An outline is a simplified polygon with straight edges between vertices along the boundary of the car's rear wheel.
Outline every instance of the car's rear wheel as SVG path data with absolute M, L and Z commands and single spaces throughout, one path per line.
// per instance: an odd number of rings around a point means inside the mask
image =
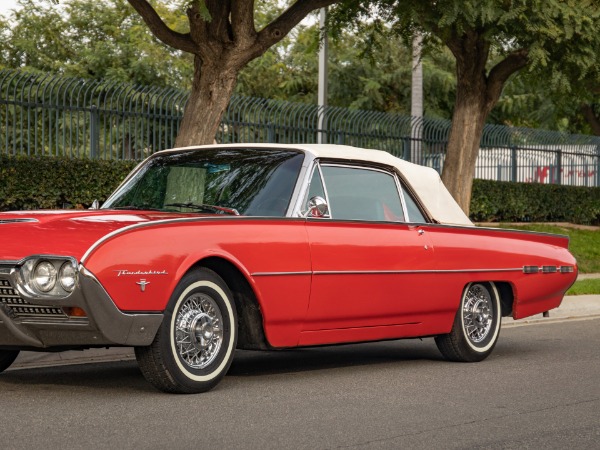
M 501 321 L 501 310 L 500 297 L 494 283 L 485 282 L 483 283 L 471 283 L 466 287 L 450 333 L 436 337 L 435 341 L 441 353 L 448 361 L 475 362 L 485 359 L 492 351 L 498 339 Z
M 15 361 L 19 354 L 19 350 L 0 350 L 0 372 L 2 372 L 11 366 L 11 364 Z
M 135 351 L 139 366 L 146 379 L 161 391 L 176 393 L 195 393 L 204 392 L 214 387 L 225 375 L 231 364 L 237 340 L 237 313 L 231 293 L 226 284 L 214 271 L 204 268 L 197 268 L 185 275 L 175 289 L 168 304 L 163 321 L 152 344 L 147 347 L 137 347 Z

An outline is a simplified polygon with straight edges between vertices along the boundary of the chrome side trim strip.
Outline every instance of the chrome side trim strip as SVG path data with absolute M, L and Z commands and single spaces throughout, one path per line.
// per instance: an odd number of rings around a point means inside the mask
M 276 221 L 305 220 L 303 219 L 288 217 L 247 216 L 224 216 L 222 217 L 204 216 L 202 217 L 190 217 L 167 219 L 152 221 L 137 223 L 117 229 L 103 236 L 90 246 L 81 259 L 79 263 L 84 264 L 92 253 L 103 243 L 115 236 L 137 228 L 151 227 L 157 225 L 196 222 L 221 221 L 228 220 L 244 221 L 263 220 Z
M 290 276 L 307 275 L 311 275 L 314 273 L 310 271 L 302 271 L 300 272 L 260 272 L 252 273 L 251 276 L 257 276 L 255 277 L 266 276 Z
M 9 219 L 0 219 L 0 224 L 23 223 L 30 222 L 39 222 L 39 220 L 34 218 L 11 218 Z
M 133 229 L 140 228 L 143 226 L 148 226 L 169 223 L 185 222 L 190 221 L 198 220 L 202 220 L 205 218 L 179 218 L 175 219 L 169 219 L 137 223 L 120 228 L 113 231 L 103 236 L 90 246 L 83 256 L 80 261 L 81 264 L 85 264 L 85 263 L 92 252 L 97 249 L 100 245 L 111 238 L 115 236 L 126 232 Z
M 367 275 L 414 274 L 421 274 L 438 273 L 442 274 L 449 273 L 482 273 L 505 272 L 521 272 L 522 268 L 503 268 L 499 269 L 477 269 L 435 270 L 375 270 L 371 271 L 367 270 L 359 271 L 310 271 L 288 272 L 256 272 L 251 274 L 251 276 L 284 276 L 307 275 Z
M 522 268 L 507 268 L 503 269 L 459 269 L 437 270 L 397 270 L 363 271 L 314 271 L 312 275 L 375 275 L 380 274 L 384 275 L 391 274 L 433 274 L 437 273 L 441 274 L 450 273 L 480 273 L 503 272 L 509 272 L 522 271 Z

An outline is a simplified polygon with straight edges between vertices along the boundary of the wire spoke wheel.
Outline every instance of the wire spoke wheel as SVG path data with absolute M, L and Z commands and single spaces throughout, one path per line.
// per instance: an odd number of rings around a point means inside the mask
M 184 393 L 197 393 L 211 390 L 224 377 L 232 362 L 237 342 L 237 313 L 232 294 L 224 280 L 212 270 L 203 267 L 190 270 L 181 280 L 175 289 L 165 311 L 164 319 L 152 344 L 146 347 L 136 347 L 136 357 L 143 374 L 154 386 L 165 392 Z
M 188 366 L 194 369 L 203 369 L 213 362 L 223 343 L 222 314 L 214 299 L 206 294 L 196 294 L 187 298 L 179 308 L 175 322 L 175 340 L 179 356 Z
M 471 362 L 481 361 L 491 353 L 498 339 L 502 313 L 499 294 L 495 284 L 491 282 L 468 283 L 464 291 L 460 306 L 456 314 L 451 333 L 437 336 L 435 342 L 443 356 L 450 361 Z
M 492 327 L 494 317 L 492 299 L 488 290 L 481 285 L 477 284 L 471 286 L 468 290 L 465 299 L 462 312 L 465 331 L 467 336 L 472 342 L 477 344 L 483 341 L 488 335 Z

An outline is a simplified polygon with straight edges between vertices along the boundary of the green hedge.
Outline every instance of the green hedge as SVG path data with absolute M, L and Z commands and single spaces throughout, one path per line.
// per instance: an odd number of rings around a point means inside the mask
M 593 188 L 532 183 L 523 183 L 501 182 L 486 180 L 474 180 L 470 213 L 472 221 L 481 222 L 568 222 L 582 224 L 600 224 L 600 187 Z
M 39 157 L 12 157 L 0 156 L 0 210 L 41 209 L 52 209 L 61 208 L 68 204 L 74 207 L 89 207 L 94 200 L 104 201 L 135 165 L 135 161 L 116 161 Z M 471 219 L 478 222 L 520 222 L 524 221 L 539 222 L 568 222 L 584 224 L 600 224 L 600 188 L 590 188 L 527 183 L 498 182 L 486 180 L 474 180 L 471 208 Z
M 9 157 L 2 155 L 0 159 L 0 210 L 60 209 L 68 205 L 78 208 L 85 208 L 90 206 L 94 200 L 104 201 L 136 164 L 134 161 L 117 161 L 59 158 L 53 157 Z

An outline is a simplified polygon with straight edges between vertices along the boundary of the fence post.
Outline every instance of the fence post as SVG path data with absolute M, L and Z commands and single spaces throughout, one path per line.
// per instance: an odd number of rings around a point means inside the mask
M 414 162 L 411 157 L 412 157 L 413 152 L 411 151 L 413 146 L 412 139 L 409 137 L 400 138 L 402 139 L 403 146 L 403 150 L 401 158 L 409 162 Z
M 595 178 L 596 182 L 595 186 L 598 187 L 600 187 L 600 147 L 597 147 L 596 156 L 596 176 Z
M 338 133 L 338 145 L 344 145 L 344 136 L 342 132 L 340 130 Z
M 518 178 L 518 159 L 517 148 L 518 147 L 514 146 L 511 149 L 511 178 L 512 182 L 517 182 Z
M 99 157 L 99 119 L 98 108 L 93 104 L 90 109 L 90 155 L 91 159 L 95 159 Z
M 556 167 L 555 172 L 556 170 L 555 179 L 555 183 L 559 185 L 562 184 L 562 150 L 558 149 L 556 153 Z
M 276 137 L 275 128 L 274 124 L 270 123 L 268 123 L 267 126 L 267 139 L 268 143 L 275 143 L 276 141 Z

